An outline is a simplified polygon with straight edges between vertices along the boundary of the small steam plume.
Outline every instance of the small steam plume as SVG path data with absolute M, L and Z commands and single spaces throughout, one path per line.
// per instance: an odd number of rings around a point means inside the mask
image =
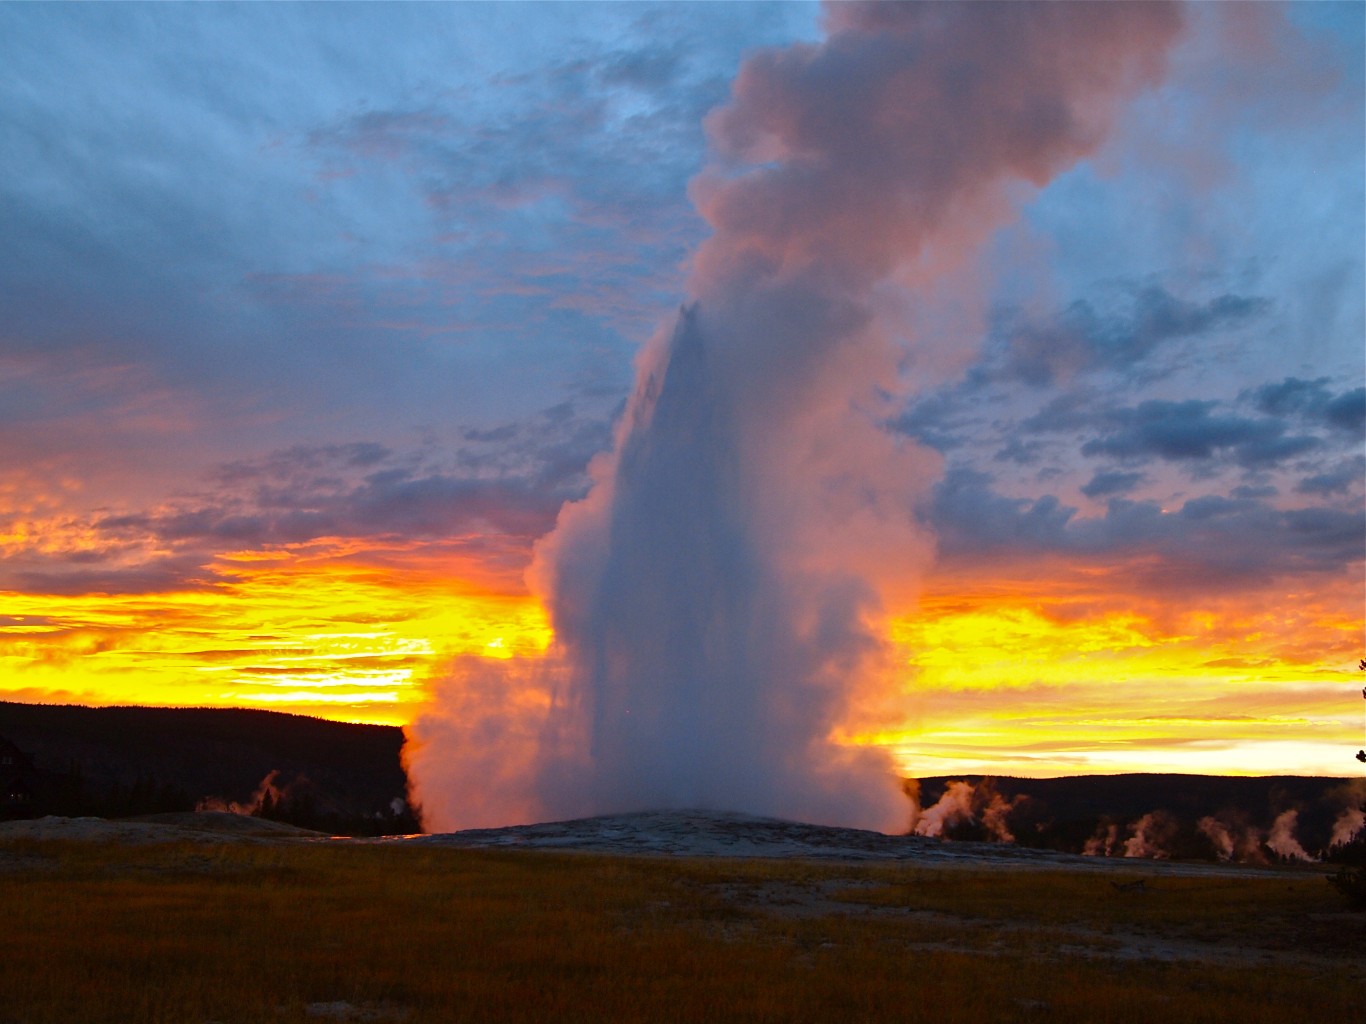
M 433 827 L 445 828 L 658 807 L 710 806 L 892 831 L 905 827 L 905 806 L 887 753 L 839 741 L 893 687 L 881 623 L 886 603 L 910 595 L 933 546 L 913 518 L 938 473 L 937 457 L 882 427 L 905 392 L 906 326 L 896 320 L 889 290 L 926 284 L 963 261 L 1015 211 L 1018 199 L 1096 150 L 1126 99 L 1159 80 L 1181 18 L 1170 4 L 838 4 L 827 6 L 824 41 L 761 52 L 744 62 L 728 103 L 706 121 L 715 159 L 692 183 L 691 196 L 714 231 L 693 259 L 687 308 L 645 346 L 612 452 L 594 462 L 588 497 L 562 508 L 555 530 L 539 543 L 528 579 L 550 611 L 557 641 L 551 659 L 533 667 L 460 663 L 436 686 L 432 708 L 410 729 L 414 796 Z
M 259 783 L 250 799 L 244 803 L 226 800 L 216 797 L 208 797 L 201 800 L 196 804 L 195 812 L 220 812 L 246 816 L 257 816 L 262 810 L 277 806 L 286 798 L 286 791 L 275 784 L 280 774 L 280 770 L 271 770 Z
M 1167 859 L 1171 856 L 1170 845 L 1177 832 L 1177 824 L 1171 816 L 1161 811 L 1155 811 L 1143 816 L 1130 826 L 1134 834 L 1123 843 L 1123 857 L 1130 858 Z
M 950 781 L 938 802 L 926 809 L 922 809 L 919 800 L 919 783 L 915 782 L 914 791 L 907 785 L 905 792 L 912 802 L 911 833 L 929 837 L 946 837 L 954 827 L 965 824 L 979 824 L 994 841 L 1012 843 L 1015 838 L 1008 825 L 1008 816 L 1025 798 L 1020 795 L 1008 803 L 997 791 L 988 778 L 975 787 L 968 781 Z
M 1334 822 L 1331 836 L 1328 844 L 1329 848 L 1350 844 L 1366 827 L 1366 779 L 1355 779 L 1335 789 L 1327 795 L 1331 802 L 1338 804 L 1341 808 Z
M 1200 819 L 1197 824 L 1198 828 L 1211 842 L 1220 861 L 1242 863 L 1265 863 L 1265 858 L 1261 850 L 1262 838 L 1260 830 L 1246 823 L 1226 821 L 1216 816 L 1207 816 Z
M 987 831 L 996 841 L 1010 843 L 1015 842 L 1015 837 L 1009 828 L 1007 822 L 1008 815 L 1026 798 L 1018 796 L 1008 804 L 1000 795 L 993 792 L 992 798 L 981 811 L 982 822 Z
M 1128 826 L 1129 837 L 1121 841 L 1121 829 L 1118 823 L 1109 821 L 1099 823 L 1095 832 L 1084 844 L 1082 854 L 1086 856 L 1120 856 L 1130 858 L 1166 859 L 1170 857 L 1170 844 L 1178 830 L 1178 823 L 1168 813 L 1159 810 L 1144 815 Z
M 946 828 L 964 822 L 976 821 L 972 811 L 973 789 L 970 783 L 963 781 L 954 781 L 949 783 L 940 799 L 932 806 L 915 815 L 914 834 L 932 837 L 942 837 Z
M 1285 859 L 1308 861 L 1315 861 L 1304 849 L 1294 834 L 1298 821 L 1298 809 L 1289 809 L 1278 815 L 1272 825 L 1266 844 L 1274 853 Z
M 1344 809 L 1335 820 L 1329 847 L 1350 844 L 1366 826 L 1366 810 L 1360 807 Z
M 1112 822 L 1103 822 L 1098 825 L 1095 834 L 1088 839 L 1083 847 L 1082 854 L 1086 856 L 1101 856 L 1108 857 L 1114 855 L 1119 845 L 1119 825 Z
M 1211 815 L 1200 819 L 1198 823 L 1199 830 L 1210 839 L 1215 848 L 1217 859 L 1227 862 L 1234 859 L 1236 847 L 1234 839 L 1226 826 Z

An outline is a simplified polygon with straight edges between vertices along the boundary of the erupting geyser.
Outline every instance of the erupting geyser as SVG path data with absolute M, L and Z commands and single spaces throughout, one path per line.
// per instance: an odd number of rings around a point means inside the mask
M 686 310 L 645 348 L 613 452 L 596 463 L 591 493 L 563 509 L 554 532 L 541 542 L 529 578 L 550 609 L 557 642 L 544 663 L 460 661 L 435 689 L 433 708 L 414 726 L 407 760 L 431 827 L 450 828 L 661 807 L 727 808 L 833 824 L 905 830 L 908 812 L 888 756 L 878 749 L 840 744 L 838 733 L 892 683 L 879 624 L 885 599 L 912 585 L 933 549 L 914 514 L 937 474 L 937 459 L 882 426 L 910 385 L 902 371 L 908 344 L 888 296 L 933 279 L 938 265 L 960 260 L 1012 214 L 1023 184 L 1039 186 L 1098 146 L 1119 103 L 1157 78 L 1180 23 L 1176 9 L 1162 4 L 914 4 L 831 5 L 823 43 L 759 53 L 743 65 L 730 103 L 708 119 L 715 160 L 693 183 L 692 197 L 714 232 L 695 255 Z

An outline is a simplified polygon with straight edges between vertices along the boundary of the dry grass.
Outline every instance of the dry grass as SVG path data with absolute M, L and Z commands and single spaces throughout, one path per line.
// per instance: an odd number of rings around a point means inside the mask
M 1134 1021 L 1281 1021 L 1358 1015 L 1365 984 L 1359 917 L 1339 914 L 1337 897 L 1319 877 L 1271 874 L 1244 879 L 1161 879 L 1142 893 L 1118 893 L 1105 876 L 770 862 L 684 861 L 446 849 L 411 845 L 162 846 L 141 848 L 29 842 L 0 846 L 0 1022 L 297 1022 L 325 1020 L 422 1021 Z

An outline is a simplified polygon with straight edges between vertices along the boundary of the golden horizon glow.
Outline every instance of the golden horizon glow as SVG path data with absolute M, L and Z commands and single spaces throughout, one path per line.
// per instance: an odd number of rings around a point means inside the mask
M 1361 737 L 1357 656 L 1363 622 L 1348 613 L 1357 583 L 1345 577 L 1318 593 L 1243 594 L 1219 603 L 1152 601 L 1116 588 L 1112 576 L 1088 570 L 1013 583 L 1007 571 L 987 582 L 946 574 L 931 578 L 919 603 L 888 620 L 888 639 L 899 660 L 895 692 L 883 695 L 876 720 L 840 731 L 841 742 L 885 747 L 906 775 L 1005 774 L 1033 776 L 1134 771 L 1348 775 Z M 223 553 L 212 566 L 221 583 L 172 593 L 104 595 L 0 595 L 6 615 L 0 622 L 0 698 L 30 702 L 263 708 L 343 721 L 405 726 L 418 715 L 443 664 L 457 655 L 536 660 L 544 656 L 553 638 L 545 610 L 518 580 L 480 576 L 478 563 L 437 545 L 377 547 L 331 538 L 297 546 Z
M 1057 578 L 1051 592 L 1036 580 L 1014 583 L 1002 578 L 989 587 L 963 586 L 963 580 L 938 579 L 915 613 L 894 620 L 889 635 L 904 664 L 907 725 L 859 731 L 852 739 L 888 748 L 904 774 L 926 776 L 960 773 L 1032 776 L 1124 772 L 1351 775 L 1362 737 L 1361 674 L 1356 668 L 1363 621 L 1341 612 L 1358 595 L 1359 583 L 1345 577 L 1319 593 L 1245 594 L 1218 603 L 1193 602 L 1188 606 L 1088 588 L 1084 592 Z
M 228 581 L 214 588 L 152 595 L 0 595 L 9 624 L 0 625 L 0 670 L 7 682 L 0 696 L 33 702 L 259 707 L 343 721 L 406 725 L 423 699 L 423 682 L 444 660 L 457 655 L 536 656 L 549 644 L 549 628 L 539 605 L 528 593 L 472 582 L 469 573 L 428 551 L 417 552 L 419 565 L 405 564 L 407 552 L 389 552 L 391 564 L 362 563 L 343 543 L 317 542 L 300 548 L 226 554 L 216 566 Z

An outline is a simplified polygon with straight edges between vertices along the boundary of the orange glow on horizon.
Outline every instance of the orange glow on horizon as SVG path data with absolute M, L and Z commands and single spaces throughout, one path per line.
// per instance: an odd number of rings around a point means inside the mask
M 1209 600 L 1152 599 L 1123 589 L 1114 571 L 1036 565 L 1034 577 L 1003 569 L 987 578 L 944 573 L 929 580 L 918 604 L 891 618 L 887 634 L 899 664 L 894 691 L 883 695 L 877 714 L 838 732 L 843 742 L 884 746 L 906 774 L 1051 775 L 1132 771 L 1194 771 L 1227 774 L 1350 774 L 1361 739 L 1359 651 L 1362 629 L 1359 582 L 1345 576 L 1313 592 L 1252 592 Z M 401 544 L 384 547 L 333 538 L 292 547 L 225 552 L 211 565 L 219 582 L 199 589 L 153 594 L 0 595 L 0 699 L 53 703 L 259 707 L 345 721 L 405 725 L 419 713 L 443 664 L 456 655 L 537 661 L 553 640 L 545 610 L 515 577 L 489 575 L 482 562 L 454 546 Z
M 314 543 L 306 549 L 238 552 L 223 556 L 215 567 L 228 581 L 209 589 L 147 595 L 2 595 L 6 616 L 0 627 L 0 670 L 7 682 L 0 697 L 25 701 L 176 706 L 254 706 L 345 721 L 403 725 L 423 698 L 423 682 L 438 663 L 453 655 L 536 656 L 547 646 L 551 633 L 538 603 L 527 594 L 470 581 L 475 575 L 430 550 L 417 552 L 417 565 L 404 565 L 406 552 L 388 552 L 381 565 L 370 550 L 362 562 L 346 546 Z
M 1217 602 L 1159 602 L 1054 578 L 1051 594 L 1038 580 L 999 580 L 986 589 L 940 578 L 916 611 L 894 621 L 889 634 L 907 672 L 902 690 L 905 724 L 859 731 L 853 741 L 886 746 L 909 776 L 960 773 L 1035 776 L 1129 772 L 1350 775 L 1361 737 L 1359 650 L 1363 620 L 1344 611 L 1360 599 L 1360 582 L 1345 577 L 1315 593 L 1248 593 Z

